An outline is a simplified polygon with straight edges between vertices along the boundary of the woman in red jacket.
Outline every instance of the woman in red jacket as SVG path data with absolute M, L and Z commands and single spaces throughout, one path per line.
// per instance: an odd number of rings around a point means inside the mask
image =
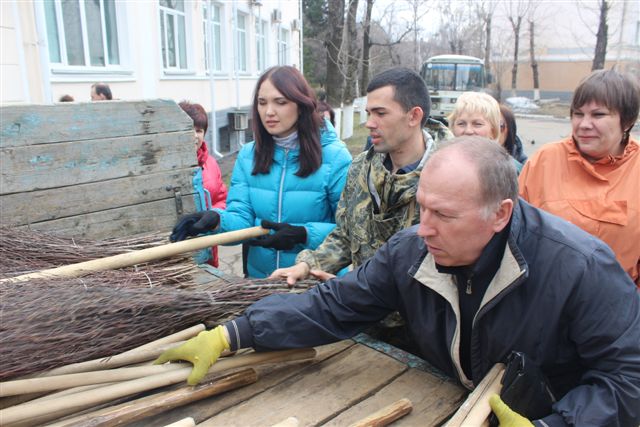
M 191 103 L 187 101 L 183 101 L 178 104 L 186 114 L 190 116 L 194 123 L 195 139 L 196 149 L 198 164 L 201 168 L 202 184 L 204 191 L 203 203 L 202 210 L 209 210 L 214 208 L 226 209 L 227 188 L 222 179 L 221 172 L 219 167 L 215 158 L 208 153 L 208 149 L 204 139 L 208 126 L 208 117 L 206 112 L 200 104 Z M 211 257 L 207 262 L 215 267 L 219 267 L 218 258 L 217 247 L 211 247 Z

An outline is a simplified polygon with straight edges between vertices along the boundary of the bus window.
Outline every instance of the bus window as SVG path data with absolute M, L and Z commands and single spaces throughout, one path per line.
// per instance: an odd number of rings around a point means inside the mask
M 482 65 L 470 64 L 457 64 L 456 86 L 455 90 L 462 91 L 480 91 L 484 86 L 483 68 Z
M 455 64 L 427 64 L 426 77 L 425 81 L 429 89 L 436 90 L 455 90 Z

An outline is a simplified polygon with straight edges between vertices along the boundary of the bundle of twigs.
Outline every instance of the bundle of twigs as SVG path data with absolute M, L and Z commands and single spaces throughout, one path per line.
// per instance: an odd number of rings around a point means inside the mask
M 40 279 L 0 286 L 0 314 L 2 321 L 0 325 L 0 381 L 76 362 L 102 357 L 127 350 L 197 323 L 207 322 L 211 326 L 238 315 L 250 304 L 270 294 L 292 291 L 284 284 L 265 280 L 231 279 L 211 285 L 190 286 L 183 288 L 146 285 L 143 280 L 136 281 L 131 273 L 122 271 L 108 271 L 77 278 Z M 296 291 L 305 290 L 315 282 L 305 282 L 296 287 Z
M 124 238 L 115 238 L 98 241 L 62 237 L 55 234 L 22 228 L 22 229 L 0 225 L 0 278 L 11 277 L 42 270 L 86 261 L 157 246 L 168 243 L 166 234 L 158 233 L 148 234 Z M 174 283 L 183 282 L 190 279 L 189 274 L 195 267 L 188 253 L 159 260 L 152 263 L 154 273 L 160 282 L 167 283 Z M 147 270 L 145 264 L 125 269 L 131 271 Z

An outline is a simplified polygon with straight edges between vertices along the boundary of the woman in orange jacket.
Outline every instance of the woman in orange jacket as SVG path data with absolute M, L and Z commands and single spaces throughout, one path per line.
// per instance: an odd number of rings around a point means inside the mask
M 622 267 L 640 288 L 640 146 L 637 140 L 629 135 L 638 117 L 640 100 L 640 89 L 633 78 L 612 70 L 600 70 L 594 72 L 581 82 L 575 91 L 570 109 L 572 129 L 572 135 L 564 140 L 543 146 L 525 165 L 519 177 L 520 195 L 530 203 L 565 219 L 601 239 L 610 246 Z

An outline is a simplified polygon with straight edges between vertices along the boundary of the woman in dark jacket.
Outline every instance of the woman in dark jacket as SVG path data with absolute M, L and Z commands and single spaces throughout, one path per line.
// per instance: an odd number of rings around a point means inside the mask
M 521 140 L 520 139 L 517 134 L 517 129 L 515 117 L 511 109 L 505 105 L 501 104 L 500 107 L 501 116 L 500 129 L 499 142 L 513 158 L 522 164 L 526 162 L 528 158 L 524 152 Z

